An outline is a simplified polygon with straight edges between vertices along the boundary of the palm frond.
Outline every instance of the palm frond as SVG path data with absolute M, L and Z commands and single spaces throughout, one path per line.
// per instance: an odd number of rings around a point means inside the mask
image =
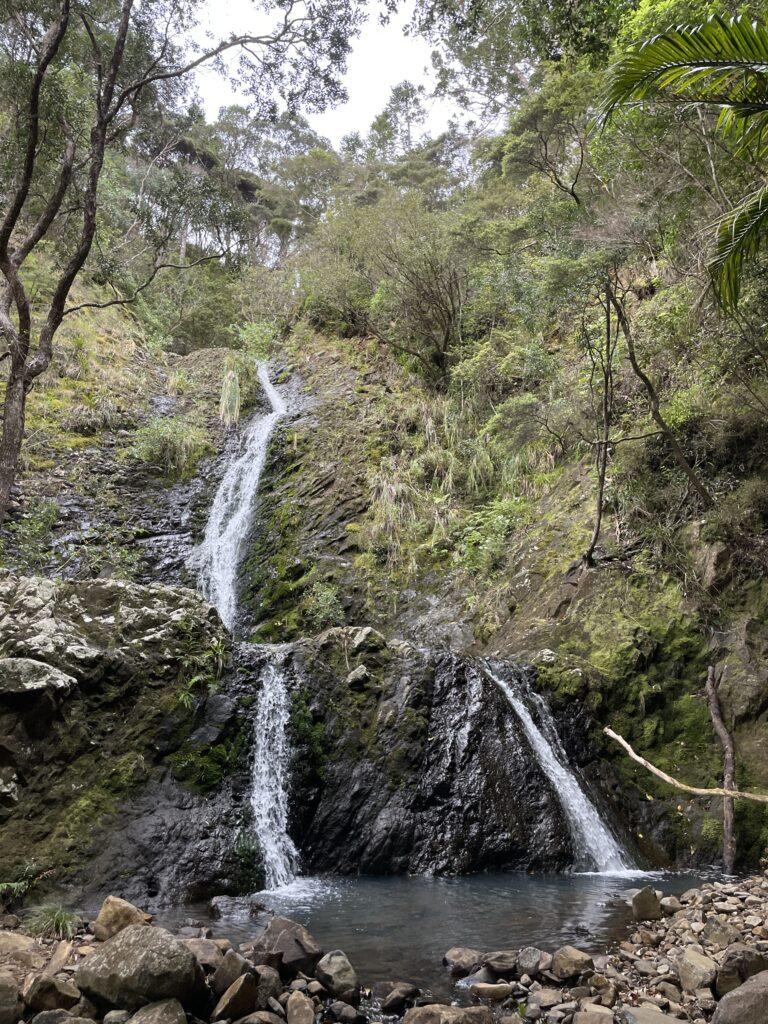
M 718 223 L 715 251 L 709 267 L 717 297 L 722 306 L 730 310 L 738 304 L 741 274 L 744 261 L 757 253 L 764 235 L 768 232 L 768 184 L 748 196 Z
M 768 110 L 768 27 L 742 16 L 727 20 L 714 15 L 702 25 L 674 27 L 648 40 L 621 59 L 609 70 L 608 81 L 599 113 L 599 121 L 604 123 L 619 106 L 665 92 L 672 95 L 678 102 L 711 104 L 727 109 L 727 118 L 743 120 Z

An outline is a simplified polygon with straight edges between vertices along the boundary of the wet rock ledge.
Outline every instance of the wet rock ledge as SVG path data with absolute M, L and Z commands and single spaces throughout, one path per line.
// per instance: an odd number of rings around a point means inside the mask
M 302 925 L 280 916 L 271 916 L 254 937 L 237 948 L 194 921 L 175 934 L 152 924 L 150 916 L 124 900 L 109 896 L 87 931 L 81 924 L 69 939 L 33 938 L 14 914 L 0 918 L 0 1024 L 94 1024 L 355 1024 L 373 1020 L 404 1018 L 404 1024 L 519 1024 L 528 1020 L 552 1024 L 660 1024 L 676 1020 L 707 1024 L 767 1024 L 768 1008 L 768 873 L 738 882 L 709 884 L 666 899 L 649 887 L 635 893 L 632 901 L 637 931 L 610 954 L 594 957 L 569 945 L 550 953 L 534 947 L 487 953 L 458 946 L 445 953 L 444 964 L 457 981 L 457 995 L 470 1006 L 444 1003 L 406 982 L 377 983 L 372 992 L 364 989 L 349 958 L 341 950 L 324 951 Z

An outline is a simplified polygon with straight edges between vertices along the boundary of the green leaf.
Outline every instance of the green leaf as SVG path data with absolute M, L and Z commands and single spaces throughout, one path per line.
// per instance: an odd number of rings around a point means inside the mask
M 619 106 L 668 92 L 677 102 L 710 104 L 724 107 L 728 112 L 723 128 L 732 120 L 744 120 L 768 111 L 768 27 L 741 16 L 728 20 L 714 16 L 701 25 L 672 28 L 648 40 L 621 59 L 609 70 L 607 86 L 600 109 L 599 120 L 604 123 Z
M 730 309 L 735 307 L 739 299 L 741 274 L 744 260 L 755 255 L 768 228 L 768 186 L 764 186 L 750 195 L 718 222 L 715 254 L 709 265 L 717 297 L 723 306 Z

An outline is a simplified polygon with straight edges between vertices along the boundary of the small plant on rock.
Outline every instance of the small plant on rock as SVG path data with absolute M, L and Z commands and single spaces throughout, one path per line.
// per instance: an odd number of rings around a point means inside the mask
M 338 588 L 332 584 L 316 580 L 305 593 L 303 599 L 304 615 L 311 629 L 320 630 L 330 626 L 343 624 L 345 619 L 344 612 L 339 596 Z
M 82 920 L 76 912 L 69 911 L 59 905 L 46 905 L 35 908 L 29 912 L 25 919 L 25 924 L 30 934 L 39 938 L 71 939 L 75 936 L 82 924 Z

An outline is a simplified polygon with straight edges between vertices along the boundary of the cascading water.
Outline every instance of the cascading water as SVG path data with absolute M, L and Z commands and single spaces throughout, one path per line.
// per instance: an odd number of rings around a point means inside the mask
M 575 867 L 595 870 L 602 873 L 620 873 L 632 871 L 634 866 L 602 820 L 597 810 L 587 796 L 569 765 L 548 706 L 541 696 L 530 691 L 522 695 L 516 683 L 509 682 L 488 671 L 488 675 L 506 697 L 516 714 L 530 743 L 532 750 L 542 769 L 551 782 L 553 790 L 561 805 L 570 829 L 576 857 Z M 535 703 L 543 728 L 537 726 L 525 700 Z
M 270 412 L 253 420 L 244 434 L 238 453 L 231 459 L 215 496 L 202 542 L 190 557 L 189 564 L 197 573 L 200 590 L 217 609 L 225 625 L 233 630 L 237 615 L 237 574 L 260 480 L 265 464 L 268 444 L 275 427 L 287 410 L 284 400 L 269 379 L 266 363 L 258 366 L 258 377 L 271 406 Z M 254 725 L 254 745 L 251 796 L 254 832 L 260 842 L 268 890 L 283 886 L 293 880 L 298 856 L 297 851 L 287 832 L 288 802 L 286 784 L 290 752 L 286 732 L 290 708 L 290 701 L 280 648 L 264 646 L 260 648 L 266 659 L 261 678 L 261 688 Z
M 197 570 L 199 585 L 203 594 L 217 609 L 225 625 L 232 630 L 235 623 L 237 608 L 237 574 L 261 476 L 265 463 L 268 443 L 277 423 L 286 413 L 286 406 L 279 393 L 269 380 L 266 363 L 258 366 L 258 377 L 271 406 L 271 412 L 252 421 L 242 441 L 240 452 L 229 464 L 214 499 L 203 540 L 189 559 L 190 567 Z
M 273 650 L 271 659 L 265 667 L 254 728 L 254 746 L 251 797 L 254 833 L 259 837 L 264 863 L 267 889 L 276 889 L 294 880 L 299 853 L 287 832 L 288 800 L 286 785 L 290 754 L 286 731 L 290 712 L 290 698 L 285 682 L 284 667 L 279 649 Z

